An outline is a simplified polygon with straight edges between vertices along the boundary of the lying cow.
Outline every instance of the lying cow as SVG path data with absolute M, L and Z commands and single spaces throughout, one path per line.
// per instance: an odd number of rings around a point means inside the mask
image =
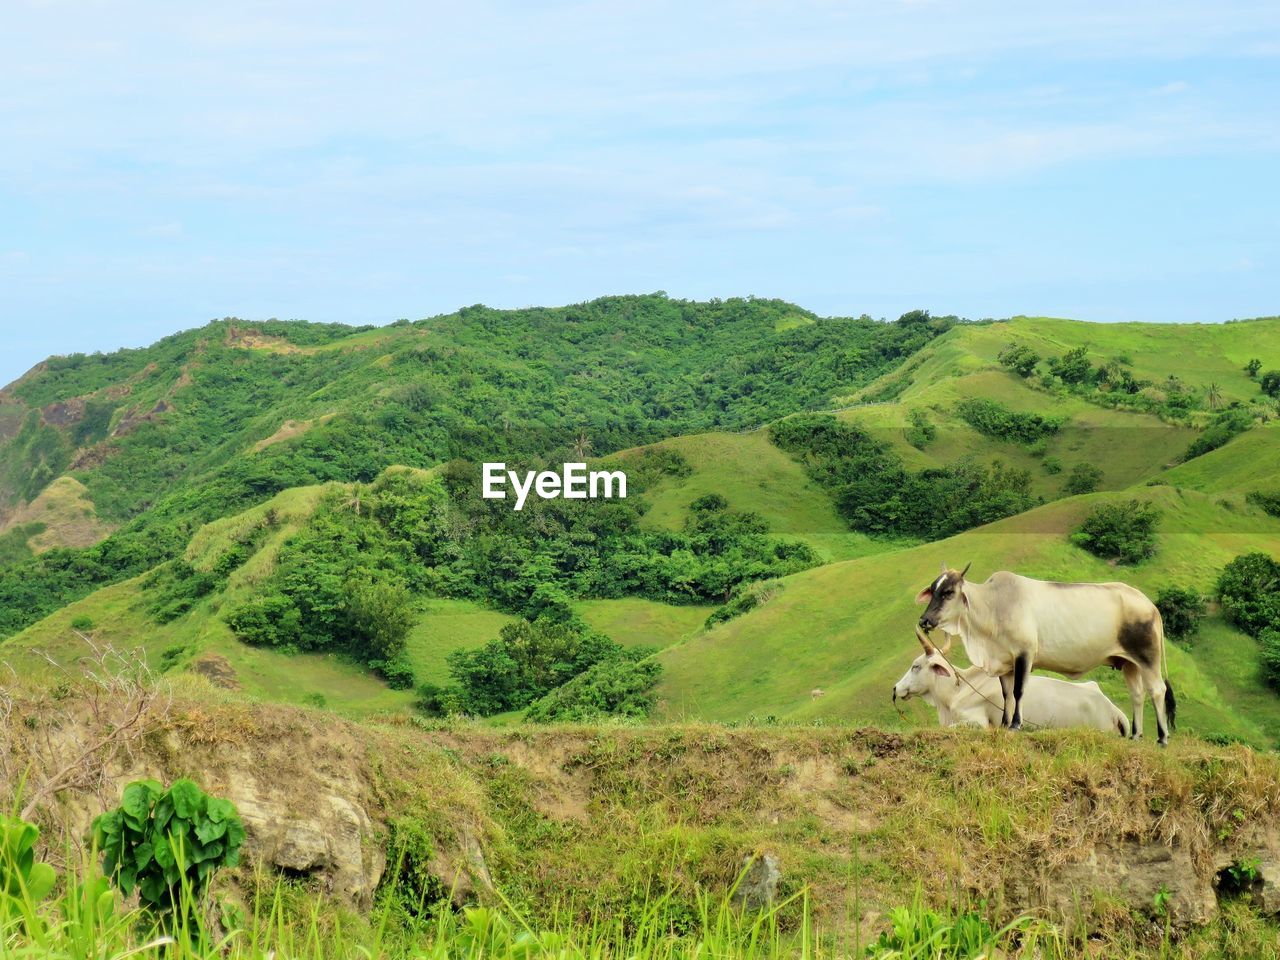
M 975 666 L 956 671 L 936 649 L 932 653 L 920 655 L 893 688 L 893 701 L 919 696 L 937 709 L 941 726 L 971 725 L 986 728 L 1001 726 L 1003 718 L 1003 703 L 1000 682 Z M 1069 682 L 1032 674 L 1027 680 L 1026 698 L 1023 703 L 1023 720 L 1037 728 L 1087 727 L 1128 737 L 1131 727 L 1125 715 L 1101 690 L 1096 682 Z

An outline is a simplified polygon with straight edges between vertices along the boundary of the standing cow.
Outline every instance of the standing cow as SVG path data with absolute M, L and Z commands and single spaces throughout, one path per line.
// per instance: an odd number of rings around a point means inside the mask
M 969 566 L 958 572 L 943 565 L 942 574 L 915 598 L 928 605 L 918 624 L 925 632 L 937 628 L 960 637 L 971 662 L 1000 681 L 1004 705 L 1004 724 L 1017 731 L 1022 725 L 1021 701 L 1026 681 L 1034 666 L 1075 678 L 1104 663 L 1122 670 L 1133 702 L 1132 737 L 1141 737 L 1145 696 L 1150 694 L 1155 708 L 1159 741 L 1164 746 L 1175 720 L 1176 700 L 1164 676 L 1164 635 L 1161 617 L 1155 605 L 1140 591 L 1123 583 L 1066 583 L 1036 580 L 1005 571 L 995 572 L 981 585 L 965 581 Z
M 941 726 L 970 725 L 988 729 L 1002 724 L 1003 716 L 999 681 L 975 667 L 956 669 L 937 649 L 919 656 L 893 688 L 894 702 L 919 696 L 936 709 Z M 1124 714 L 1102 691 L 1096 682 L 1075 683 L 1032 674 L 1027 680 L 1024 721 L 1038 728 L 1091 728 L 1126 737 L 1130 731 L 1129 721 Z

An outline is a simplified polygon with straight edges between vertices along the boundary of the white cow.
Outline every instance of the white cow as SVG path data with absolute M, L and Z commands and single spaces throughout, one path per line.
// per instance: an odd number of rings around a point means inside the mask
M 999 680 L 974 667 L 955 670 L 935 648 L 934 653 L 920 655 L 893 688 L 893 701 L 919 696 L 937 709 L 941 726 L 971 725 L 986 728 L 1000 726 L 1003 718 L 1003 700 Z M 1027 696 L 1023 704 L 1023 720 L 1036 728 L 1083 727 L 1097 729 L 1127 737 L 1130 727 L 1127 717 L 1101 690 L 1096 682 L 1070 682 L 1032 674 L 1027 680 Z
M 1104 663 L 1121 670 L 1128 686 L 1133 709 L 1132 736 L 1141 737 L 1144 699 L 1149 695 L 1155 707 L 1159 743 L 1165 745 L 1176 718 L 1176 700 L 1166 677 L 1163 623 L 1156 605 L 1136 588 L 1122 583 L 1071 583 L 1036 580 L 1004 571 L 993 573 L 983 584 L 966 580 L 967 566 L 962 571 L 948 570 L 944 563 L 942 573 L 916 597 L 928 606 L 919 620 L 917 634 L 927 654 L 931 645 L 922 632 L 936 629 L 960 637 L 970 661 L 1000 680 L 1005 726 L 1020 728 L 1024 687 L 1033 669 L 1044 669 L 1075 678 Z

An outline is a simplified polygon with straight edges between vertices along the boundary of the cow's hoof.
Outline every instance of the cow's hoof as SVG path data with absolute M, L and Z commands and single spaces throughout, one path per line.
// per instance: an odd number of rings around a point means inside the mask
M 1017 731 L 1021 730 L 1022 726 L 1021 720 L 1017 718 L 1009 727 L 1010 731 Z

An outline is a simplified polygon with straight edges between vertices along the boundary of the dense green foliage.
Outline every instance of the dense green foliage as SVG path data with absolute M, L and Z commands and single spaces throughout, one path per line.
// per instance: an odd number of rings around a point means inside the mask
M 1160 511 L 1155 505 L 1132 499 L 1127 501 L 1101 504 L 1093 509 L 1070 538 L 1073 543 L 1104 559 L 1130 564 L 1137 563 L 1154 555 L 1156 547 L 1155 531 L 1159 521 Z
M 1073 467 L 1064 484 L 1064 492 L 1070 495 L 1080 495 L 1090 493 L 1097 490 L 1103 478 L 1103 471 L 1092 463 L 1081 461 Z
M 1280 370 L 1271 370 L 1262 374 L 1259 383 L 1261 391 L 1268 396 L 1274 398 L 1280 398 Z
M 1280 490 L 1253 490 L 1246 495 L 1246 502 L 1258 507 L 1271 516 L 1280 517 Z
M 1079 384 L 1088 381 L 1093 373 L 1092 367 L 1089 360 L 1087 348 L 1082 346 L 1074 349 L 1059 357 L 1049 358 L 1048 367 L 1051 374 L 1067 384 Z
M 1192 442 L 1183 456 L 1183 460 L 1188 460 L 1216 449 L 1250 428 L 1254 422 L 1253 414 L 1244 408 L 1232 407 L 1217 413 L 1205 431 Z
M 173 336 L 143 350 L 53 359 L 13 387 L 10 399 L 28 406 L 19 434 L 0 445 L 0 506 L 30 499 L 74 462 L 100 517 L 123 525 L 106 542 L 87 549 L 51 551 L 36 558 L 11 549 L 0 567 L 0 638 L 92 591 L 176 557 L 199 525 L 247 508 L 286 488 L 323 481 L 369 482 L 390 464 L 428 467 L 452 458 L 562 460 L 581 439 L 596 455 L 697 430 L 744 427 L 830 402 L 832 396 L 865 384 L 954 325 L 956 318 L 933 318 L 919 310 L 892 324 L 860 319 L 820 319 L 782 301 L 743 299 L 697 303 L 655 296 L 613 297 L 563 308 L 499 311 L 477 306 L 443 317 L 378 330 L 292 322 L 221 321 Z M 59 427 L 42 423 L 39 408 L 83 398 L 85 407 Z M 311 426 L 294 439 L 252 450 L 289 418 Z
M 597 663 L 531 705 L 524 715 L 527 721 L 543 723 L 577 723 L 597 721 L 606 717 L 641 719 L 648 716 L 655 703 L 654 689 L 661 676 L 662 666 L 653 659 L 641 660 L 632 655 L 609 658 Z
M 157 780 L 139 780 L 126 786 L 119 808 L 99 815 L 93 822 L 94 844 L 103 856 L 103 868 L 126 897 L 137 890 L 142 905 L 164 915 L 199 900 L 216 870 L 239 863 L 239 850 L 245 839 L 245 830 L 232 802 L 205 794 L 194 782 L 180 778 L 166 790 Z
M 1218 598 L 1227 621 L 1256 638 L 1267 628 L 1280 629 L 1280 563 L 1265 553 L 1255 552 L 1237 557 L 1224 567 L 1217 584 Z
M 647 712 L 653 701 L 649 692 L 660 676 L 661 667 L 653 661 L 639 669 L 638 664 L 654 651 L 644 648 L 626 649 L 574 618 L 557 621 L 544 617 L 533 621 L 520 620 L 502 627 L 498 637 L 477 649 L 455 651 L 448 657 L 452 684 L 448 686 L 425 684 L 418 688 L 418 708 L 431 715 L 465 714 L 486 716 L 535 705 L 531 717 L 545 722 L 611 713 L 636 716 Z M 580 681 L 570 690 L 561 689 L 572 681 Z
M 1218 597 L 1226 619 L 1256 639 L 1260 647 L 1261 670 L 1264 681 L 1280 690 L 1280 563 L 1265 553 L 1255 552 L 1237 557 L 1224 568 L 1218 580 Z
M 1206 599 L 1197 591 L 1191 588 L 1175 587 L 1166 587 L 1159 592 L 1155 601 L 1161 616 L 1166 636 L 1181 642 L 1188 642 L 1198 633 L 1200 624 L 1206 613 Z
M 782 587 L 780 583 L 773 581 L 762 581 L 745 585 L 737 590 L 729 601 L 713 610 L 706 619 L 705 626 L 710 627 L 742 615 L 772 599 Z
M 1024 378 L 1029 377 L 1035 370 L 1036 366 L 1041 359 L 1040 355 L 1025 344 L 1010 343 L 1001 350 L 998 357 L 1000 363 Z
M 1026 444 L 1031 444 L 1042 438 L 1057 433 L 1062 425 L 1061 420 L 1051 417 L 1046 418 L 1035 414 L 1015 412 L 995 401 L 984 398 L 967 398 L 957 403 L 957 411 L 963 419 L 981 433 L 992 438 Z
M 937 428 L 929 419 L 925 411 L 917 407 L 912 407 L 908 413 L 909 420 L 908 425 L 904 430 L 904 436 L 911 445 L 922 450 L 937 438 Z
M 888 447 L 857 426 L 844 423 L 828 415 L 800 415 L 774 424 L 769 435 L 777 446 L 802 460 L 811 476 L 831 492 L 839 510 L 853 529 L 868 533 L 937 539 L 1026 510 L 1036 503 L 1030 492 L 1030 474 L 996 463 L 989 468 L 966 459 L 943 468 L 910 471 Z

